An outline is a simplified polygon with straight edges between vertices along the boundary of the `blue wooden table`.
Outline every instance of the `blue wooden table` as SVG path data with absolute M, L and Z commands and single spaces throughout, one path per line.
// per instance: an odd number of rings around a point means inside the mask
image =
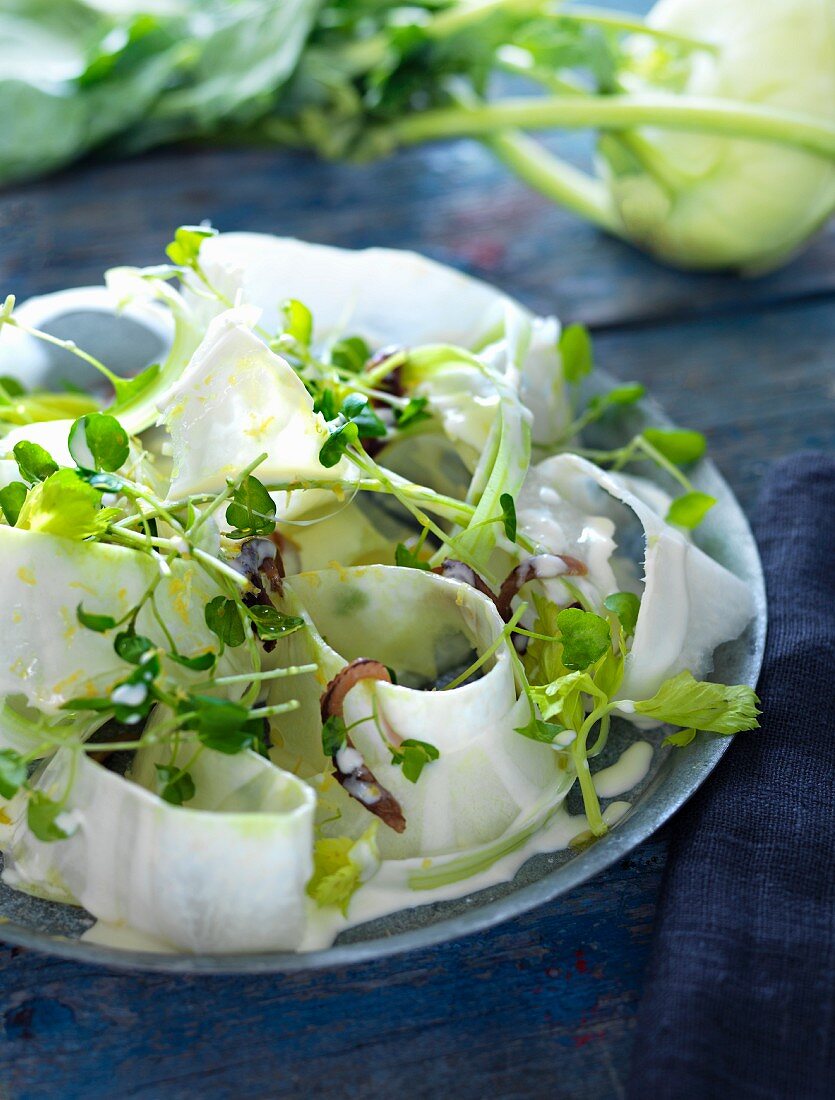
M 477 145 L 461 144 L 406 153 L 379 165 L 348 169 L 272 152 L 190 150 L 155 154 L 130 163 L 86 166 L 49 181 L 0 195 L 0 297 L 13 290 L 19 297 L 97 280 L 114 263 L 157 263 L 175 225 L 208 217 L 220 228 L 264 230 L 349 246 L 373 244 L 415 248 L 497 283 L 535 308 L 588 324 L 595 331 L 598 362 L 616 376 L 642 381 L 678 421 L 707 433 L 713 454 L 746 507 L 754 508 L 759 480 L 772 459 L 803 446 L 828 446 L 832 436 L 835 233 L 832 228 L 784 272 L 759 281 L 674 274 L 559 212 L 509 178 Z M 114 972 L 73 964 L 0 944 L 0 1098 L 206 1097 L 408 1096 L 601 1098 L 622 1096 L 667 846 L 664 831 L 615 868 L 568 896 L 484 934 L 376 964 L 303 976 L 189 978 Z

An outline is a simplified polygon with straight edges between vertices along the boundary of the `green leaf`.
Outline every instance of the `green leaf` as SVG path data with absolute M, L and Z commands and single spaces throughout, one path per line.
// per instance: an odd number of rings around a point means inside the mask
M 331 348 L 329 354 L 329 362 L 339 369 L 353 373 L 358 373 L 363 370 L 372 353 L 368 345 L 360 336 L 350 336 L 337 341 Z
M 502 517 L 506 537 L 511 543 L 515 543 L 517 534 L 517 521 L 514 498 L 508 493 L 502 493 L 499 500 L 502 511 Z
M 101 507 L 101 497 L 98 491 L 74 470 L 65 468 L 57 471 L 30 490 L 18 518 L 17 527 L 57 535 L 75 540 L 82 540 L 104 534 L 110 522 L 121 514 L 118 509 Z
M 692 463 L 703 456 L 707 447 L 706 437 L 701 433 L 696 431 L 683 429 L 671 429 L 645 428 L 642 435 L 650 444 L 670 461 L 677 465 Z
M 683 747 L 691 743 L 696 736 L 698 731 L 694 727 L 677 731 L 669 735 L 664 739 L 663 744 L 678 747 Z
M 27 779 L 28 769 L 25 761 L 15 750 L 8 749 L 0 749 L 0 796 L 7 799 L 12 798 L 20 787 Z
M 337 716 L 330 716 L 323 724 L 321 736 L 323 752 L 328 758 L 333 756 L 347 743 L 347 733 L 344 718 Z
M 5 375 L 0 377 L 0 391 L 3 397 L 12 399 L 24 396 L 27 392 L 26 389 L 20 381 L 12 376 Z
M 78 603 L 76 611 L 78 621 L 86 628 L 99 633 L 104 633 L 116 627 L 118 621 L 110 616 L 106 615 L 94 614 L 85 612 L 81 603 Z
M 276 528 L 276 506 L 263 484 L 255 476 L 249 475 L 234 492 L 226 512 L 226 520 L 233 528 L 229 537 L 239 539 L 259 535 L 270 535 Z
M 227 646 L 234 648 L 243 644 L 246 636 L 244 624 L 240 615 L 239 606 L 235 601 L 218 595 L 205 606 L 205 621 L 208 628 Z
M 340 411 L 347 421 L 351 421 L 357 425 L 360 438 L 381 438 L 387 436 L 387 428 L 374 409 L 365 395 L 353 393 L 344 400 Z
M 635 403 L 645 395 L 645 387 L 639 383 L 628 383 L 614 388 L 603 394 L 593 396 L 588 405 L 588 412 L 594 414 L 594 418 L 597 418 L 610 408 L 627 406 Z
M 14 446 L 13 453 L 23 479 L 30 484 L 43 481 L 59 469 L 58 465 L 47 451 L 38 444 L 26 441 L 21 441 Z
M 412 397 L 403 409 L 395 409 L 395 421 L 398 429 L 402 430 L 433 418 L 430 413 L 425 410 L 428 403 L 428 397 Z
M 261 640 L 272 640 L 292 634 L 305 626 L 305 620 L 298 616 L 287 615 L 270 606 L 257 604 L 247 609 L 248 613 L 255 625 L 256 632 Z
M 629 592 L 615 592 L 604 599 L 604 607 L 618 618 L 625 638 L 634 634 L 640 607 L 640 599 L 636 594 Z
M 161 371 L 161 366 L 158 362 L 150 365 L 132 378 L 120 379 L 114 382 L 114 401 L 110 408 L 110 412 L 121 412 L 139 400 L 156 381 Z
M 412 551 L 402 543 L 397 543 L 395 550 L 395 565 L 404 568 L 414 568 L 426 571 L 431 571 L 428 562 L 424 561 L 419 558 L 417 550 Z
M 204 240 L 217 234 L 217 230 L 202 226 L 181 226 L 175 232 L 174 240 L 166 246 L 165 253 L 176 266 L 192 268 L 196 266 L 200 250 Z
M 406 739 L 396 748 L 390 747 L 393 763 L 400 765 L 404 776 L 407 780 L 413 783 L 417 782 L 425 766 L 432 761 L 439 759 L 440 754 L 438 749 L 433 745 L 416 739 Z
M 607 621 L 593 612 L 588 612 L 575 608 L 566 608 L 557 615 L 557 627 L 559 631 L 563 648 L 562 660 L 566 668 L 576 671 L 581 671 L 587 669 L 611 649 L 611 631 Z
M 165 801 L 174 805 L 181 805 L 194 797 L 196 790 L 192 776 L 186 771 L 182 771 L 174 765 L 167 765 L 155 764 L 158 780 L 160 797 Z
M 564 327 L 559 337 L 558 347 L 562 360 L 564 377 L 567 382 L 576 384 L 593 371 L 593 354 L 591 338 L 588 331 L 583 325 L 573 324 Z
M 240 704 L 224 699 L 205 695 L 191 695 L 183 705 L 184 710 L 195 711 L 195 717 L 189 721 L 189 728 L 196 732 L 201 743 L 207 747 L 223 753 L 231 755 L 253 746 L 257 741 L 257 732 L 253 726 L 258 724 L 250 721 L 248 709 Z
M 216 662 L 217 658 L 217 654 L 213 651 L 209 651 L 194 657 L 187 657 L 177 653 L 168 653 L 167 656 L 173 661 L 182 666 L 194 671 L 206 671 L 212 668 Z
M 669 724 L 722 734 L 728 734 L 758 728 L 759 701 L 753 689 L 746 685 L 731 686 L 695 680 L 691 673 L 685 670 L 664 683 L 651 699 L 633 703 L 637 712 Z
M 322 389 L 314 401 L 314 412 L 321 414 L 326 421 L 334 421 L 338 416 L 338 408 L 334 391 L 329 389 Z
M 33 791 L 28 799 L 27 814 L 27 825 L 36 838 L 44 842 L 52 842 L 68 838 L 70 834 L 56 824 L 56 819 L 63 809 L 61 804 L 50 799 L 40 791 Z
M 0 506 L 7 521 L 10 526 L 15 526 L 25 501 L 28 490 L 26 485 L 21 482 L 14 481 L 0 489 Z
M 310 310 L 302 303 L 295 299 L 287 299 L 282 306 L 282 311 L 285 319 L 284 332 L 291 336 L 296 343 L 304 348 L 309 348 L 313 331 L 313 319 Z
M 127 631 L 117 635 L 114 641 L 114 649 L 118 656 L 123 660 L 132 664 L 140 665 L 147 654 L 155 650 L 154 643 L 148 638 L 137 634 L 132 631 Z
M 533 716 L 525 727 L 516 728 L 515 732 L 525 737 L 535 741 L 551 744 L 556 736 L 565 731 L 566 727 L 560 724 L 548 722 Z
M 709 495 L 699 491 L 692 491 L 673 500 L 665 517 L 667 522 L 689 529 L 693 529 L 699 525 L 713 506 L 717 503 L 716 499 Z
M 114 417 L 104 413 L 91 413 L 80 418 L 73 423 L 69 433 L 68 445 L 71 456 L 81 469 L 96 471 L 116 472 L 125 462 L 129 454 L 129 439 L 126 431 Z
M 376 863 L 379 859 L 375 840 L 378 822 L 374 821 L 357 842 L 348 837 L 322 838 L 314 843 L 314 872 L 306 888 L 308 894 L 321 907 L 336 906 L 346 913 L 351 898 L 362 882 L 364 873 L 368 871 L 369 857 Z M 363 850 L 361 855 L 357 850 L 361 845 Z
M 325 468 L 332 468 L 338 464 L 348 447 L 356 443 L 359 437 L 359 430 L 356 423 L 350 421 L 333 430 L 319 452 L 319 461 Z

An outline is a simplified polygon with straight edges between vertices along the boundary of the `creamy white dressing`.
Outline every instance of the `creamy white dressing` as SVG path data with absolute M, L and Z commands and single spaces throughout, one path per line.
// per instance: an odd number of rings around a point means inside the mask
M 626 749 L 617 762 L 595 774 L 593 780 L 596 792 L 602 798 L 613 798 L 632 789 L 645 778 L 649 770 L 653 754 L 653 746 L 647 741 L 637 741 Z

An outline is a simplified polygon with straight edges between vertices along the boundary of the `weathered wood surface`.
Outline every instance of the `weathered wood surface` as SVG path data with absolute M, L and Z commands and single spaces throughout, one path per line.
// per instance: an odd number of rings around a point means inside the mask
M 346 169 L 267 152 L 165 152 L 120 165 L 89 165 L 51 181 L 0 195 L 0 293 L 30 294 L 96 280 L 109 264 L 157 262 L 174 225 L 209 217 L 220 227 L 270 230 L 346 245 L 381 244 L 419 249 L 503 285 L 532 305 L 597 327 L 597 358 L 611 373 L 643 381 L 677 420 L 708 432 L 713 454 L 749 509 L 769 460 L 801 446 L 834 446 L 835 233 L 831 230 L 784 272 L 758 282 L 670 273 L 550 207 L 506 177 L 478 148 L 462 143 L 452 148 L 411 152 L 375 167 Z M 210 1097 L 406 1096 L 602 1098 L 621 1096 L 666 846 L 663 834 L 644 845 L 629 859 L 571 895 L 488 933 L 404 957 L 343 971 L 255 978 L 190 978 L 114 973 L 0 946 L 0 1098 Z

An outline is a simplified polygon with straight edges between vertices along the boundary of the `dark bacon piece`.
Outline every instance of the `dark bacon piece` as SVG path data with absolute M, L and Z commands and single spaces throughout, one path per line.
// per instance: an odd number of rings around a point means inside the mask
M 526 559 L 511 572 L 502 584 L 496 603 L 498 612 L 505 622 L 510 620 L 512 612 L 511 607 L 512 601 L 524 585 L 535 579 L 550 579 L 562 576 L 582 576 L 587 574 L 587 568 L 584 563 L 569 555 L 539 554 Z
M 401 364 L 395 367 L 377 383 L 377 388 L 397 397 L 404 397 L 405 393 L 400 376 Z M 392 358 L 403 350 L 395 345 L 388 345 L 379 350 L 365 365 L 365 371 L 370 371 L 381 365 L 387 360 Z
M 388 790 L 380 784 L 366 764 L 350 737 L 346 735 L 346 744 L 333 755 L 334 773 L 337 780 L 349 796 L 355 799 L 397 833 L 403 833 L 406 827 L 406 821 L 400 804 Z M 365 658 L 358 658 L 347 665 L 330 681 L 322 695 L 320 703 L 322 723 L 333 717 L 343 718 L 345 697 L 360 680 L 371 679 L 392 682 L 388 670 L 379 662 Z
M 230 562 L 231 566 L 248 579 L 254 590 L 242 596 L 244 604 L 249 607 L 256 605 L 274 606 L 269 592 L 281 594 L 283 590 L 283 581 L 285 574 L 281 551 L 275 539 L 258 537 L 245 540 L 237 557 Z M 270 652 L 276 647 L 276 640 L 263 642 L 264 651 Z

